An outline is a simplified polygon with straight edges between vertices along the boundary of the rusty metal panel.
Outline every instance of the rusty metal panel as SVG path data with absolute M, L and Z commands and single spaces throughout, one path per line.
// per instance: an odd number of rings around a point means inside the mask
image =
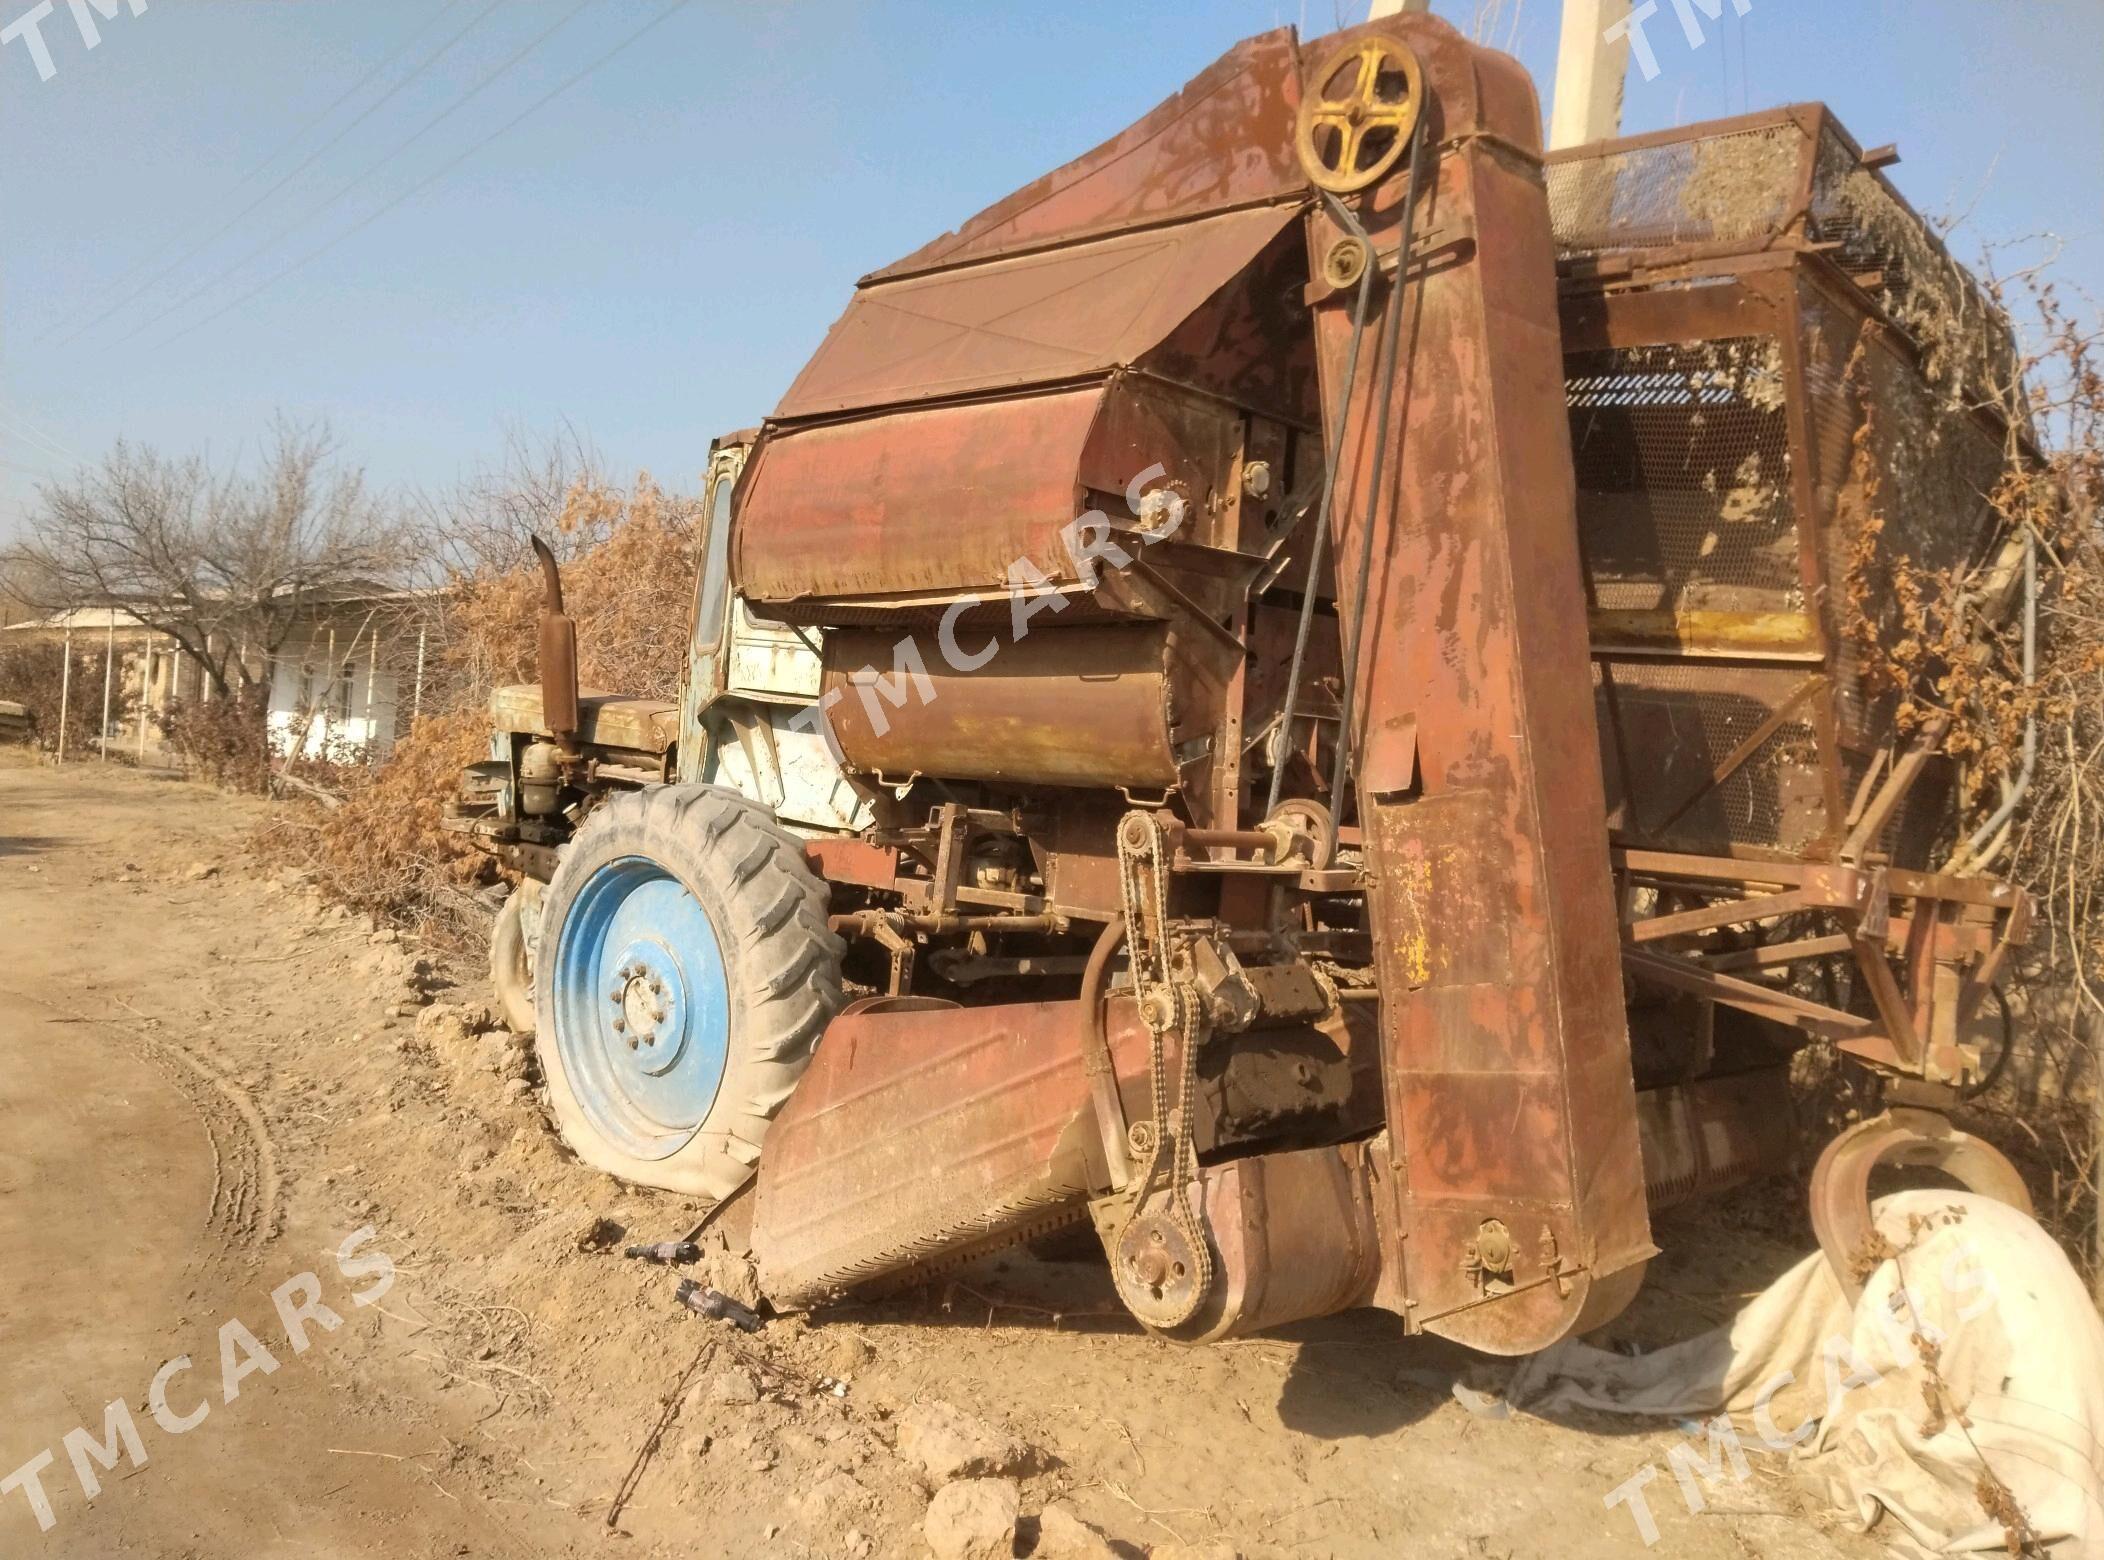
M 1216 1282 L 1203 1308 L 1176 1336 L 1189 1341 L 1210 1341 L 1253 1333 L 1372 1302 L 1382 1257 L 1366 1144 L 1348 1144 L 1238 1158 L 1202 1168 L 1194 1194 L 1214 1243 Z
M 1021 399 L 916 409 L 877 419 L 816 426 L 764 436 L 738 515 L 732 568 L 743 595 L 758 604 L 971 589 L 1006 592 L 1012 562 L 1025 557 L 1050 574 L 1067 555 L 1059 533 L 1080 512 L 1079 460 L 1106 391 L 1099 385 Z
M 754 1245 L 763 1291 L 781 1303 L 809 1303 L 934 1255 L 1021 1228 L 1084 1199 L 1089 1189 L 1087 1146 L 1093 1130 L 1076 1003 L 1047 1003 L 971 1009 L 876 1010 L 843 1015 L 828 1026 L 808 1070 L 771 1128 L 757 1186 Z
M 1539 111 L 1523 71 L 1427 18 L 1372 24 L 1408 38 L 1424 64 L 1436 122 L 1418 233 L 1450 233 L 1465 262 L 1431 262 L 1408 294 L 1395 399 L 1378 405 L 1375 352 L 1363 352 L 1331 521 L 1337 558 L 1356 561 L 1368 525 L 1383 539 L 1365 581 L 1340 568 L 1341 614 L 1368 598 L 1353 720 L 1365 753 L 1356 779 L 1381 980 L 1397 1240 L 1388 1261 L 1405 1269 L 1412 1314 L 1424 1327 L 1493 1353 L 1538 1350 L 1621 1302 L 1651 1252 L 1621 985 L 1576 531 L 1548 206 L 1538 165 Z M 1351 329 L 1349 299 L 1334 295 L 1316 307 L 1326 406 L 1335 407 Z M 1380 249 L 1395 250 L 1402 180 L 1391 177 L 1361 212 Z M 1493 1223 L 1510 1238 L 1506 1266 L 1495 1272 L 1470 1258 Z M 1377 435 L 1390 444 L 1383 488 L 1368 514 L 1369 467 Z M 1322 214 L 1310 216 L 1310 255 L 1322 255 L 1342 232 Z M 1414 774 L 1409 743 L 1374 738 L 1415 721 Z
M 1791 1170 L 1798 1146 L 1787 1068 L 1771 1067 L 1641 1091 L 1637 1096 L 1640 1134 L 1648 1200 L 1653 1213 L 1726 1190 L 1762 1176 Z
M 999 646 L 977 669 L 960 671 L 948 664 L 934 633 L 901 637 L 887 631 L 838 629 L 827 635 L 825 680 L 828 724 L 850 769 L 900 779 L 914 773 L 1030 784 L 1169 787 L 1179 779 L 1172 695 L 1172 651 L 1169 629 L 1160 624 L 1046 627 L 1017 642 L 1007 640 L 1005 619 L 1000 629 L 959 630 L 959 647 L 972 657 Z M 927 677 L 922 688 L 896 673 L 900 644 L 908 644 Z M 897 685 L 888 696 L 877 680 Z
M 1169 338 L 1299 218 L 1294 207 L 1268 206 L 1103 237 L 1012 258 L 862 287 L 773 413 L 782 420 L 1093 376 L 1136 361 Z M 1213 366 L 1193 360 L 1187 343 L 1172 356 L 1192 376 L 1210 375 Z
M 870 278 L 879 280 L 1033 247 L 1070 236 L 1162 222 L 1299 194 L 1305 187 L 1293 150 L 1294 122 L 1301 98 L 1294 30 L 1280 28 L 1241 42 L 1176 94 L 1124 131 L 1075 160 L 1024 187 Z
M 868 622 L 857 610 L 918 610 L 932 620 L 946 600 L 967 594 L 994 601 L 1047 580 L 1086 589 L 1099 578 L 1132 590 L 1131 576 L 1083 555 L 1104 538 L 1075 524 L 1086 514 L 1133 524 L 1127 497 L 1137 477 L 1185 496 L 1187 519 L 1174 536 L 1149 548 L 1150 564 L 1182 570 L 1197 563 L 1188 544 L 1208 542 L 1222 525 L 1218 498 L 1231 484 L 1243 415 L 1229 403 L 1127 370 L 1094 385 L 992 401 L 917 407 L 859 419 L 771 430 L 763 441 L 737 517 L 733 569 L 746 598 L 778 610 L 811 601 L 823 622 Z M 1251 561 L 1215 550 L 1215 561 L 1236 567 Z M 1124 605 L 1126 616 L 1163 616 L 1160 610 Z M 1143 545 L 1128 538 L 1123 550 L 1138 554 Z

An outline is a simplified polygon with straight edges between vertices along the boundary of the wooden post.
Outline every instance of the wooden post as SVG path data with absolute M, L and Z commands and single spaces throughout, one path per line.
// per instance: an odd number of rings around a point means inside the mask
M 366 693 L 366 748 L 368 765 L 378 760 L 378 738 L 376 712 L 376 697 L 378 646 L 378 629 L 372 628 L 368 648 L 368 675 Z
M 62 765 L 65 757 L 66 729 L 69 716 L 72 630 L 70 622 L 64 632 L 61 695 L 56 763 Z
M 326 688 L 322 695 L 322 713 L 321 746 L 318 757 L 328 758 L 334 712 L 333 707 L 335 689 L 342 670 L 337 658 L 337 637 L 333 620 L 329 627 L 327 643 L 328 655 Z
M 112 705 L 114 653 L 115 609 L 111 607 L 107 623 L 105 681 L 100 728 L 101 761 L 107 763 L 109 756 L 110 726 Z
M 148 714 L 151 698 L 155 653 L 149 647 L 143 655 L 136 761 L 143 768 L 146 748 Z
M 419 628 L 412 715 L 412 724 L 420 718 L 422 685 L 424 678 L 426 647 L 427 625 L 420 624 Z

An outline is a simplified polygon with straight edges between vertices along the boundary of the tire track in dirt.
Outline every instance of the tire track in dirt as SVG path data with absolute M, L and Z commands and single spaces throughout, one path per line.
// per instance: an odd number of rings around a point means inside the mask
M 119 1038 L 164 1076 L 197 1116 L 208 1140 L 213 1164 L 213 1187 L 205 1228 L 254 1253 L 278 1233 L 281 1219 L 281 1177 L 277 1145 L 261 1112 L 244 1088 L 192 1048 L 154 1033 L 166 1022 L 133 1008 L 140 1022 L 123 1024 L 2 985 L 0 995 L 103 1030 Z

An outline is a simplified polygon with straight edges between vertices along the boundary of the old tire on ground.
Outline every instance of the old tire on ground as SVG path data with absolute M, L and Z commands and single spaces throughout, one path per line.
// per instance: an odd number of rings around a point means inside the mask
M 533 946 L 537 930 L 530 936 L 526 916 L 538 917 L 541 904 L 540 884 L 530 879 L 509 894 L 496 917 L 491 936 L 491 983 L 499 1014 L 512 1033 L 530 1036 L 536 1032 Z
M 565 853 L 545 896 L 536 987 L 539 1053 L 556 1122 L 565 1140 L 585 1163 L 626 1180 L 713 1199 L 735 1191 L 756 1163 L 767 1128 L 799 1078 L 820 1034 L 841 1003 L 839 939 L 828 930 L 826 889 L 805 865 L 801 846 L 762 809 L 736 793 L 709 786 L 664 786 L 610 797 L 594 812 Z

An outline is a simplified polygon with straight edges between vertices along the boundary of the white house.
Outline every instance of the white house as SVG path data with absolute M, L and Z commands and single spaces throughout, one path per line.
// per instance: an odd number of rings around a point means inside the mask
M 374 588 L 344 593 L 306 609 L 268 665 L 262 651 L 235 644 L 233 653 L 257 677 L 267 676 L 267 719 L 271 745 L 276 754 L 352 762 L 381 760 L 421 707 L 423 646 L 413 609 L 421 593 Z M 149 626 L 122 604 L 80 608 L 0 628 L 0 643 L 60 643 L 97 657 L 96 673 L 67 690 L 71 707 L 92 712 L 106 702 L 111 713 L 102 728 L 103 747 L 121 750 L 135 741 L 142 756 L 161 752 L 157 717 L 181 700 L 212 700 L 212 683 L 169 634 Z

